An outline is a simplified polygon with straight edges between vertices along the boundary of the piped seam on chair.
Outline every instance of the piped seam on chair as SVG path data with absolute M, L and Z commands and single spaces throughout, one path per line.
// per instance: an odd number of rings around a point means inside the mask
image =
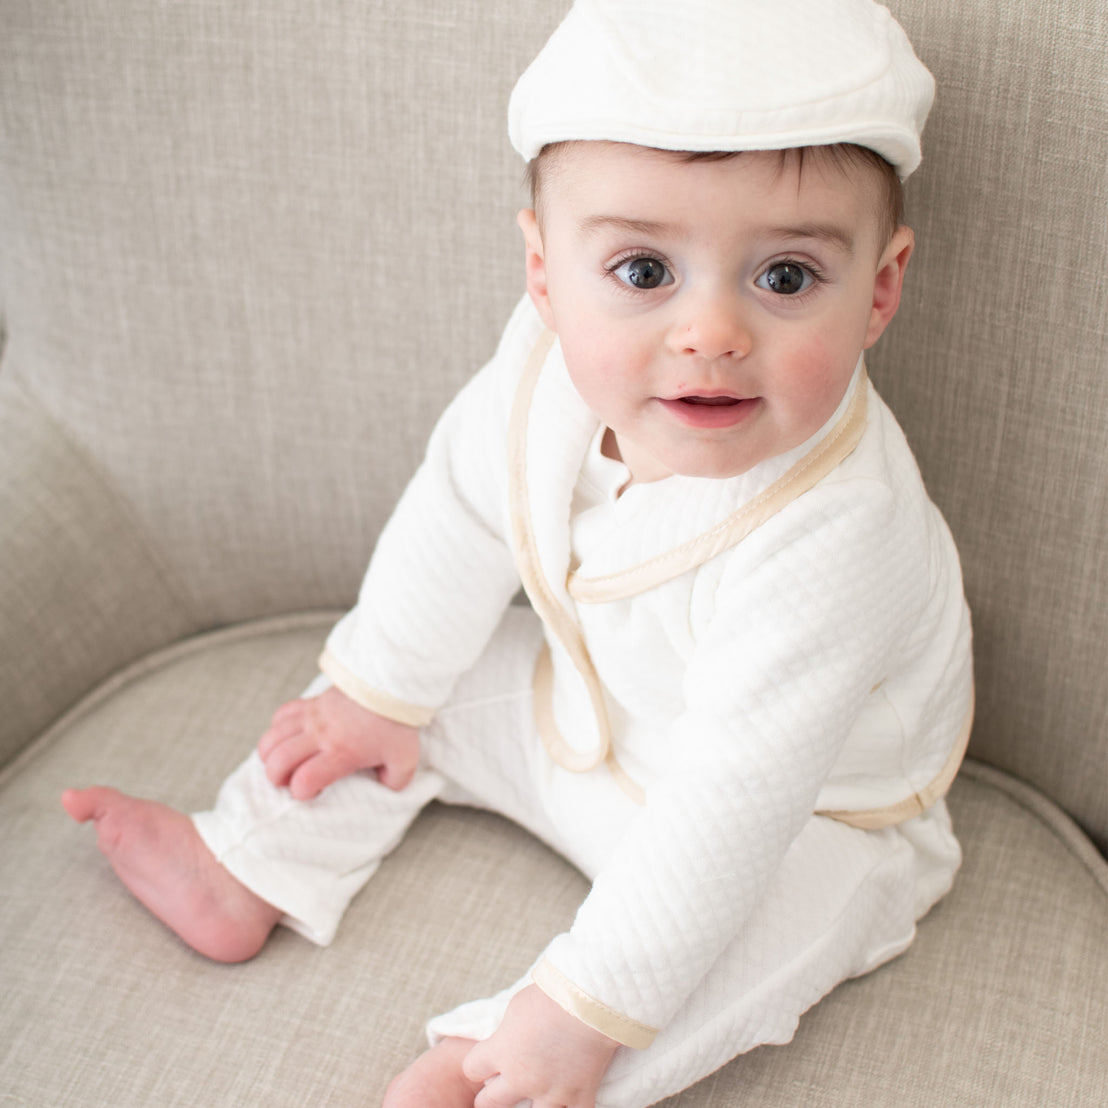
M 958 775 L 1000 792 L 1044 826 L 1081 864 L 1106 897 L 1108 897 L 1108 861 L 1081 827 L 1064 809 L 1034 786 L 997 767 L 973 758 L 966 758 Z

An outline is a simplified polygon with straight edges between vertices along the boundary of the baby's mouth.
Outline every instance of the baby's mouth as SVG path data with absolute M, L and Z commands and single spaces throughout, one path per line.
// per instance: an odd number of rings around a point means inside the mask
M 678 399 L 681 403 L 700 406 L 729 406 L 738 404 L 742 402 L 739 398 L 728 396 L 717 396 L 713 397 L 697 396 L 678 397 Z
M 689 427 L 707 430 L 730 428 L 746 421 L 760 404 L 756 397 L 740 397 L 732 395 L 714 395 L 708 396 L 691 394 L 663 400 L 661 405 L 682 423 Z

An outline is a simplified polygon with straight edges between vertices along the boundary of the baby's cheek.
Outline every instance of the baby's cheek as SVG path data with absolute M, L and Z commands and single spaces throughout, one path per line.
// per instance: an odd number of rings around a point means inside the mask
M 812 434 L 831 417 L 845 394 L 856 366 L 860 348 L 831 346 L 824 342 L 812 341 L 797 350 L 783 385 L 783 396 L 790 405 L 795 419 L 810 425 Z
M 570 377 L 581 398 L 597 417 L 610 425 L 618 420 L 618 412 L 627 402 L 627 397 L 634 385 L 634 375 L 627 362 L 620 358 L 617 351 L 609 351 L 597 345 L 584 352 L 563 349 Z

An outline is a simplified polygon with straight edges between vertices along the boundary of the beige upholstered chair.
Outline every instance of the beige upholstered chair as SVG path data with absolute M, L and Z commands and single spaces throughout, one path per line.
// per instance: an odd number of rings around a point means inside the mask
M 420 1050 L 426 1015 L 511 980 L 572 913 L 586 885 L 567 865 L 503 820 L 461 809 L 431 809 L 355 905 L 327 951 L 281 931 L 256 961 L 232 968 L 205 963 L 135 904 L 57 801 L 62 786 L 104 781 L 187 808 L 204 807 L 280 702 L 307 684 L 325 629 L 354 594 L 374 539 L 448 396 L 488 354 L 523 282 L 513 214 L 521 202 L 520 167 L 505 138 L 505 100 L 515 75 L 560 18 L 567 0 L 297 0 L 1 0 L 0 5 L 0 850 L 0 1106 L 140 1108 L 378 1104 L 388 1078 Z M 967 858 L 954 892 L 922 924 L 911 952 L 869 978 L 843 986 L 805 1018 L 791 1046 L 754 1051 L 667 1104 L 693 1106 L 1073 1106 L 1108 1104 L 1108 277 L 1108 9 L 1092 0 L 902 0 L 894 5 L 941 89 L 908 206 L 920 242 L 902 315 L 871 357 L 872 375 L 901 419 L 960 544 L 976 627 L 979 703 L 971 756 L 950 797 Z

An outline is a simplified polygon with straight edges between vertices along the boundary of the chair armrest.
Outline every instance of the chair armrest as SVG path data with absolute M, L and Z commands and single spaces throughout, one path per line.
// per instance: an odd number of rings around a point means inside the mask
M 9 761 L 38 733 L 112 672 L 149 651 L 197 629 L 181 591 L 173 586 L 127 510 L 82 450 L 72 442 L 12 374 L 0 374 L 0 749 L 0 766 Z

